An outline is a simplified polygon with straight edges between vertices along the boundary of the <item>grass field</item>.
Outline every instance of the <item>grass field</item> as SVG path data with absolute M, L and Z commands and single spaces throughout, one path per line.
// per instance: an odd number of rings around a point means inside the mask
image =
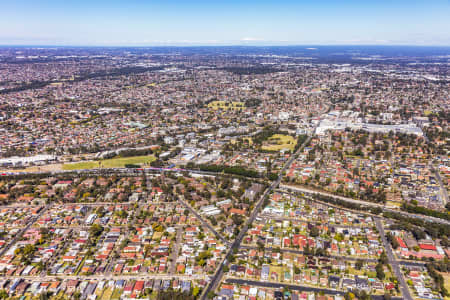
M 447 290 L 450 291 L 450 273 L 441 273 L 444 279 L 444 285 Z M 450 300 L 450 297 L 446 297 L 443 299 L 447 300 Z
M 283 149 L 288 149 L 292 151 L 295 147 L 297 142 L 294 137 L 288 135 L 276 134 L 272 136 L 262 145 L 262 150 L 273 151 L 279 151 Z
M 12 173 L 19 172 L 49 172 L 58 171 L 62 170 L 62 164 L 48 164 L 50 165 L 37 166 L 33 166 L 22 169 L 15 169 L 9 170 L 11 169 L 6 169 L 0 170 L 0 173 L 5 172 L 14 172 Z
M 95 296 L 96 294 L 97 298 L 100 298 L 102 296 L 103 292 L 105 289 L 104 287 L 102 290 L 100 290 L 97 288 L 95 292 Z
M 106 168 L 110 168 L 123 167 L 127 164 L 131 164 L 140 165 L 154 161 L 156 159 L 152 154 L 147 156 L 140 156 L 120 158 L 116 158 L 96 161 L 90 161 L 64 164 L 62 167 L 63 170 L 76 170 L 85 169 Z
M 270 274 L 269 276 L 273 275 L 272 274 L 272 272 L 276 272 L 278 275 L 278 279 L 280 280 L 283 275 L 284 271 L 284 268 L 280 266 L 270 266 L 270 270 L 269 274 Z
M 122 293 L 122 289 L 115 289 L 112 294 L 110 298 L 111 299 L 118 299 L 116 300 L 120 299 L 120 297 Z
M 113 292 L 111 288 L 109 287 L 105 289 L 101 298 L 101 300 L 105 300 L 113 298 L 111 297 Z
M 208 107 L 214 109 L 214 110 L 221 109 L 225 110 L 232 109 L 243 109 L 245 108 L 245 104 L 242 102 L 237 102 L 217 101 L 213 101 L 208 104 Z
M 157 240 L 161 238 L 163 234 L 162 232 L 154 232 L 153 237 L 152 235 L 152 240 Z
M 395 208 L 400 208 L 401 204 L 400 202 L 388 201 L 387 200 L 386 205 L 387 207 L 391 206 Z

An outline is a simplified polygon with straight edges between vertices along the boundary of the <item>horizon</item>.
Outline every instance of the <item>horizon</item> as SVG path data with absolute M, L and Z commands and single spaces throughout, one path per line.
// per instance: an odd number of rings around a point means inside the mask
M 156 0 L 150 2 L 135 0 L 125 2 L 114 0 L 79 1 L 33 0 L 17 0 L 1 4 L 0 33 L 0 45 L 100 46 L 246 46 L 328 45 L 389 45 L 450 46 L 449 21 L 450 3 L 445 0 L 422 1 L 365 1 L 347 0 L 338 2 L 326 0 L 316 2 L 306 1 L 281 0 L 277 2 L 269 0 L 227 1 L 215 1 L 195 0 L 188 2 L 177 0 L 160 1 Z
M 273 44 L 160 44 L 138 45 L 106 45 L 94 44 L 92 45 L 74 44 L 5 44 L 0 44 L 0 48 L 16 48 L 14 47 L 23 48 L 35 47 L 52 48 L 165 48 L 169 47 L 176 48 L 205 47 L 217 48 L 224 47 L 237 47 L 260 48 L 265 47 L 269 48 L 274 47 L 284 48 L 293 47 L 370 47 L 390 47 L 419 48 L 450 48 L 450 45 L 436 45 L 432 44 L 428 45 L 412 44 L 287 44 L 283 45 Z M 318 50 L 316 49 L 307 49 L 310 50 Z

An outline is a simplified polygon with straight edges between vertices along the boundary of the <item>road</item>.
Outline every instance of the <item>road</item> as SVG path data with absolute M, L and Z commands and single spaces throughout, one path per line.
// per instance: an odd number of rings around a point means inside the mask
M 447 190 L 444 185 L 441 178 L 439 170 L 433 167 L 430 168 L 434 171 L 434 172 L 436 176 L 437 180 L 439 183 L 440 187 L 440 191 L 443 201 L 443 206 L 445 207 L 448 202 L 448 195 Z
M 221 235 L 206 221 L 185 201 L 180 198 L 183 196 L 179 196 L 178 199 L 178 201 L 186 207 L 190 212 L 194 214 L 194 215 L 201 223 L 201 224 L 214 234 L 217 238 L 221 240 L 224 244 L 229 245 L 230 245 L 229 241 L 228 241 Z
M 330 258 L 339 260 L 356 261 L 362 261 L 367 262 L 374 263 L 378 262 L 378 259 L 368 258 L 361 258 L 345 256 L 339 255 L 340 256 L 330 255 L 321 256 L 313 255 L 316 257 Z M 401 265 L 408 266 L 421 266 L 421 267 L 425 266 L 425 262 L 413 261 L 399 261 L 397 262 Z M 305 253 L 303 251 L 294 249 L 284 248 L 276 248 L 281 252 L 288 253 L 299 254 L 303 255 Z M 255 246 L 240 245 L 240 249 L 253 249 L 257 250 L 259 248 Z M 271 247 L 265 247 L 265 251 L 271 251 L 275 249 Z
M 407 300 L 413 300 L 410 291 L 406 282 L 403 274 L 400 268 L 400 264 L 396 259 L 393 252 L 391 245 L 387 240 L 384 229 L 383 225 L 380 218 L 375 218 L 375 224 L 379 233 L 387 255 L 389 263 L 392 266 L 394 273 L 398 280 L 403 298 Z
M 106 168 L 102 169 L 92 169 L 70 170 L 63 170 L 48 172 L 20 172 L 14 173 L 5 171 L 5 177 L 20 177 L 26 175 L 46 175 L 50 176 L 63 175 L 80 175 L 78 176 L 87 175 L 108 175 L 129 176 L 133 176 L 142 175 L 142 173 L 148 174 L 152 174 L 166 172 L 176 172 L 174 173 L 187 172 L 192 174 L 205 175 L 216 176 L 221 173 L 213 172 L 196 170 L 184 169 L 152 168 Z
M 443 206 L 445 207 L 448 202 L 448 195 L 447 190 L 443 184 L 440 174 L 439 170 L 434 167 L 431 161 L 430 160 L 429 166 L 432 171 L 434 171 L 435 174 L 440 186 L 440 192 L 442 196 L 443 202 Z M 430 141 L 426 134 L 423 135 L 427 143 L 430 143 Z
M 278 177 L 265 191 L 258 201 L 250 215 L 236 238 L 230 248 L 226 254 L 224 259 L 217 269 L 215 273 L 210 282 L 203 291 L 200 299 L 206 299 L 209 292 L 215 290 L 221 281 L 224 274 L 223 269 L 224 266 L 227 265 L 235 250 L 239 249 L 242 241 L 250 226 L 253 222 L 260 211 L 262 207 L 265 200 L 274 189 L 277 188 L 281 181 L 283 176 L 282 174 L 287 170 L 298 155 L 303 149 L 310 141 L 312 137 L 308 137 L 304 142 L 298 149 L 289 159 L 284 166 L 280 171 Z
M 15 174 L 8 174 L 8 176 L 23 176 L 23 174 L 32 175 L 41 174 L 56 175 L 61 174 L 88 175 L 86 174 L 95 175 L 110 175 L 135 176 L 143 173 L 148 174 L 166 172 L 188 172 L 192 174 L 212 176 L 219 176 L 221 173 L 184 169 L 173 169 L 151 168 L 142 169 L 120 168 L 112 168 L 110 169 L 95 169 L 71 171 L 39 172 L 31 172 Z M 438 218 L 416 214 L 409 213 L 402 211 L 388 208 L 383 205 L 376 203 L 368 202 L 332 194 L 326 192 L 314 190 L 302 187 L 296 187 L 285 185 L 280 185 L 280 187 L 284 189 L 297 191 L 310 194 L 318 194 L 336 198 L 337 199 L 356 204 L 372 207 L 377 207 L 381 208 L 385 211 L 401 214 L 407 217 L 419 218 L 431 222 L 440 223 L 450 225 L 450 221 L 445 220 Z M 298 152 L 290 158 L 288 162 L 279 174 L 282 174 L 292 162 L 298 153 Z M 445 192 L 445 201 L 447 201 L 448 196 L 444 188 Z M 281 178 L 278 179 L 275 183 L 279 184 L 281 182 Z M 437 173 L 438 182 L 441 177 Z M 300 146 L 299 150 L 303 148 Z M 309 137 L 307 141 L 311 139 Z
M 277 215 L 271 214 L 261 214 L 260 213 L 259 218 L 267 218 L 271 220 L 280 221 L 301 222 L 303 222 L 313 224 L 325 225 L 330 228 L 341 228 L 345 229 L 356 228 L 361 229 L 366 228 L 370 228 L 371 226 L 367 224 L 356 224 L 350 225 L 340 224 L 326 223 L 319 221 L 314 221 L 303 219 L 292 217 L 281 217 Z
M 51 204 L 48 204 L 33 218 L 28 222 L 27 226 L 22 229 L 10 242 L 8 245 L 3 248 L 0 252 L 0 257 L 2 257 L 11 247 L 13 245 L 20 239 L 21 239 L 24 233 L 41 217 L 51 206 Z
M 363 201 L 337 195 L 321 191 L 310 189 L 303 187 L 284 185 L 280 185 L 280 188 L 286 190 L 299 192 L 311 195 L 317 194 L 330 197 L 347 202 L 364 206 L 381 208 L 384 211 L 400 214 L 407 217 L 423 219 L 429 222 L 439 223 L 443 224 L 450 225 L 450 222 L 446 220 L 429 216 L 414 214 L 398 210 L 388 208 L 381 204 Z
M 93 280 L 138 280 L 161 279 L 163 280 L 168 279 L 191 280 L 207 280 L 209 277 L 205 274 L 183 275 L 157 274 L 140 273 L 142 274 L 124 275 L 108 275 L 104 274 L 94 275 L 85 275 L 81 276 L 73 275 L 66 275 L 62 274 L 54 275 L 45 275 L 46 280 L 74 280 L 78 279 Z M 32 281 L 38 281 L 42 283 L 43 279 L 36 276 L 25 276 L 21 275 L 13 276 L 7 276 L 5 275 L 1 277 L 12 279 L 17 279 L 15 278 L 26 279 Z
M 290 290 L 300 291 L 304 291 L 318 293 L 322 292 L 329 295 L 343 295 L 347 292 L 340 290 L 330 289 L 324 288 L 314 287 L 303 285 L 298 285 L 290 284 L 275 282 L 261 281 L 251 280 L 232 278 L 227 278 L 224 282 L 231 284 L 247 285 L 278 289 L 286 288 Z M 382 295 L 377 296 L 372 294 L 372 299 L 376 300 L 380 300 L 384 299 Z M 404 299 L 399 297 L 391 297 L 395 300 L 399 300 Z
M 41 277 L 45 277 L 50 270 L 57 261 L 61 254 L 65 248 L 66 244 L 67 243 L 72 240 L 73 233 L 72 229 L 69 234 L 63 239 L 56 250 L 45 264 L 43 269 L 40 274 Z
M 182 233 L 183 235 L 182 227 L 178 227 L 177 230 L 176 235 L 176 239 L 174 248 L 172 249 L 171 258 L 170 257 L 171 263 L 169 273 L 171 275 L 175 274 L 176 270 L 176 261 L 178 257 L 178 253 L 179 253 L 182 240 Z
M 116 264 L 116 257 L 120 257 L 120 254 L 122 249 L 120 248 L 120 244 L 116 244 L 114 247 L 112 254 L 110 255 L 109 256 L 106 262 L 105 269 L 105 273 L 109 275 L 112 271 L 114 267 Z M 130 236 L 130 228 L 137 228 L 135 227 L 137 216 L 141 215 L 142 205 L 144 205 L 140 202 L 137 202 L 137 207 L 134 211 L 132 219 L 128 226 L 121 227 L 121 230 L 125 231 L 123 233 L 124 239 L 128 239 Z M 102 233 L 105 234 L 105 232 Z
M 313 255 L 314 257 L 323 258 L 329 258 L 341 260 L 356 261 L 373 262 L 371 263 L 379 261 L 377 259 L 365 258 L 360 258 L 344 256 L 325 255 L 323 256 Z M 304 253 L 303 251 L 295 249 L 285 248 L 276 248 L 277 252 L 279 250 L 280 252 L 285 253 L 290 253 L 303 255 Z M 258 250 L 258 247 L 254 246 L 242 245 L 239 247 L 242 249 L 251 249 Z M 276 249 L 272 247 L 266 247 L 264 248 L 265 250 L 263 251 L 271 251 Z

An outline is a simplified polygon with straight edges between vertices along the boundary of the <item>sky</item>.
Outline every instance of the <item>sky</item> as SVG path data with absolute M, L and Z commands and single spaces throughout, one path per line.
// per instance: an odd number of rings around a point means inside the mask
M 450 0 L 375 0 L 288 0 L 271 1 L 267 0 L 226 0 L 164 0 L 160 1 L 146 0 L 0 0 L 0 45 L 64 45 L 87 46 L 148 46 L 171 45 L 381 45 L 437 45 L 450 46 Z

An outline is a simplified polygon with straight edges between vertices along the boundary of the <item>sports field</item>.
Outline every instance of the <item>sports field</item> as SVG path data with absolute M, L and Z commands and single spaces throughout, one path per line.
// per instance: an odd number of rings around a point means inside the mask
M 295 138 L 291 136 L 287 135 L 277 134 L 272 135 L 267 141 L 265 141 L 262 147 L 262 150 L 273 151 L 279 151 L 283 149 L 288 149 L 292 151 L 295 147 L 297 142 Z
M 140 156 L 119 158 L 115 158 L 96 161 L 89 161 L 73 163 L 68 163 L 63 165 L 62 168 L 64 170 L 77 170 L 84 169 L 107 168 L 117 168 L 124 167 L 128 164 L 140 165 L 152 162 L 156 159 L 152 154 L 147 156 Z

